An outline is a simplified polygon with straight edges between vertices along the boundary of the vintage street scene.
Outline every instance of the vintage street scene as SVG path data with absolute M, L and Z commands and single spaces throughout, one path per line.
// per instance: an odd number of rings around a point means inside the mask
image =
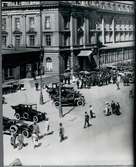
M 134 1 L 8 1 L 2 0 L 2 22 L 1 26 L 2 42 L 2 97 L 3 119 L 3 142 L 4 166 L 25 165 L 44 165 L 56 165 L 133 165 L 133 121 L 134 91 L 134 5 Z

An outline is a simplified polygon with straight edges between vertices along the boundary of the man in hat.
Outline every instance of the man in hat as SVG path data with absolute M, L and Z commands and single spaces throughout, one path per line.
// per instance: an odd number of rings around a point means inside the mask
M 22 133 L 21 132 L 20 130 L 17 138 L 18 142 L 18 144 L 19 148 L 17 149 L 21 150 L 23 147 L 24 145 L 25 147 L 24 141 L 24 137 Z
M 16 137 L 17 137 L 16 133 L 13 132 L 15 131 L 11 131 L 11 136 L 10 140 L 11 144 L 15 150 L 16 146 L 17 148 L 16 141 Z
M 94 112 L 93 113 L 93 109 L 92 105 L 88 106 L 90 107 L 90 118 L 96 118 L 96 116 Z
M 89 116 L 87 112 L 85 112 L 85 117 L 84 128 L 91 126 L 91 124 L 89 122 Z
M 65 139 L 64 134 L 64 128 L 61 122 L 59 125 L 59 130 L 60 142 L 61 142 Z
M 114 115 L 116 107 L 116 106 L 114 101 L 112 99 L 111 106 L 112 112 Z

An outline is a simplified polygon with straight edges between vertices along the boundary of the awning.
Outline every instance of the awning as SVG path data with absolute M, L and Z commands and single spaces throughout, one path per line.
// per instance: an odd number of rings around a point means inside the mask
M 78 55 L 79 57 L 83 56 L 81 57 L 86 57 L 90 55 L 93 51 L 91 50 L 82 50 Z

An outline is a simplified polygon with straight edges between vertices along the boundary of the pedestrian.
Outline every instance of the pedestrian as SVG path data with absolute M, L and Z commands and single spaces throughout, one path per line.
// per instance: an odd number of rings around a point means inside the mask
M 39 145 L 39 139 L 37 134 L 35 133 L 37 132 L 33 132 L 32 135 L 32 140 L 34 149 L 35 148 Z
M 84 128 L 91 126 L 91 124 L 89 122 L 89 116 L 87 112 L 85 112 L 85 117 Z
M 50 125 L 49 118 L 46 118 L 46 123 L 45 121 L 46 125 L 46 133 L 49 133 L 51 128 L 50 129 Z
M 61 122 L 59 125 L 59 130 L 60 142 L 61 142 L 65 139 L 64 136 L 64 128 Z
M 112 99 L 111 105 L 112 113 L 115 114 L 115 112 L 116 106 L 114 101 Z
M 25 147 L 24 141 L 24 137 L 22 133 L 20 132 L 22 131 L 20 131 L 17 137 L 18 143 L 18 148 L 20 151 L 23 147 L 24 145 Z
M 116 80 L 116 84 L 118 91 L 120 89 L 119 85 L 120 81 L 120 76 L 118 75 Z
M 110 116 L 111 114 L 110 110 L 110 106 L 108 102 L 105 103 L 106 107 L 105 105 L 105 111 L 104 109 L 105 116 Z
M 11 133 L 10 142 L 14 149 L 17 147 L 16 142 L 16 137 L 17 137 L 16 133 L 13 132 L 15 131 L 11 131 Z
M 118 101 L 116 104 L 116 115 L 121 115 L 120 109 L 120 105 Z
M 33 127 L 33 133 L 37 133 L 36 134 L 38 137 L 39 138 L 40 131 L 39 126 L 36 122 L 34 122 Z
M 78 78 L 76 82 L 77 88 L 78 90 L 79 88 L 79 80 Z
M 93 113 L 93 109 L 92 105 L 88 106 L 90 107 L 89 111 L 90 109 L 90 118 L 96 118 L 96 116 L 94 112 Z
M 39 85 L 37 81 L 35 81 L 35 85 L 36 91 L 38 91 L 38 87 Z

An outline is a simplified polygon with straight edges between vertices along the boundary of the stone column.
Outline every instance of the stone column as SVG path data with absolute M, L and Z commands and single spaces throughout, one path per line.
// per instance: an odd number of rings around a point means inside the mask
M 83 16 L 83 22 L 84 20 L 83 25 L 83 46 L 85 49 L 86 41 L 86 18 L 87 17 Z
M 112 35 L 113 39 L 114 40 L 112 40 L 114 44 L 115 42 L 115 18 L 113 17 L 112 23 L 112 27 L 113 37 Z
M 104 30 L 105 32 L 104 27 L 104 16 L 102 19 L 102 42 L 104 45 L 105 41 L 105 33 Z
M 22 36 L 23 40 L 23 46 L 26 46 L 26 15 L 23 14 L 22 17 L 22 19 L 24 27 L 22 30 L 23 32 Z

